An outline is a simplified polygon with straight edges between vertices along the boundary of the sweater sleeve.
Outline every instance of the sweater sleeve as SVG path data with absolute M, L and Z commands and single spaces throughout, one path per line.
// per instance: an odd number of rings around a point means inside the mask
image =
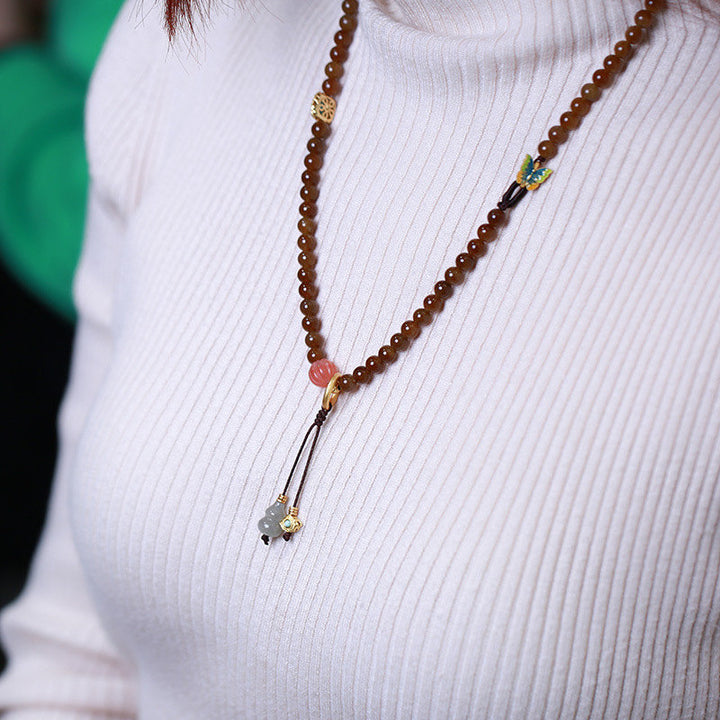
M 91 186 L 84 248 L 74 285 L 74 291 L 79 320 L 76 334 L 70 380 L 61 408 L 59 420 L 60 449 L 46 524 L 23 593 L 0 615 L 0 629 L 9 664 L 0 682 L 0 709 L 6 711 L 5 720 L 69 720 L 134 717 L 135 691 L 132 665 L 122 657 L 105 633 L 88 591 L 73 539 L 68 509 L 68 496 L 76 447 L 92 404 L 110 363 L 112 350 L 111 320 L 112 312 L 112 291 L 116 249 L 123 231 L 123 222 L 115 206 Z

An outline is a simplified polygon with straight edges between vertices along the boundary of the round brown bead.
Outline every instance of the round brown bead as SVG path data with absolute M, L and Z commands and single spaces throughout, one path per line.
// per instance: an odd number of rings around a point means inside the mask
M 354 14 L 358 12 L 358 4 L 357 0 L 343 0 L 342 7 L 343 12 L 350 15 Z
M 598 69 L 593 73 L 592 78 L 593 83 L 602 89 L 609 87 L 612 81 L 612 76 L 607 70 L 603 69 Z
M 354 31 L 357 26 L 357 17 L 353 14 L 346 14 L 340 17 L 339 23 L 340 29 L 344 31 Z
M 305 156 L 304 163 L 307 169 L 315 171 L 319 171 L 323 165 L 323 157 L 318 153 L 309 153 Z
M 411 320 L 407 320 L 402 324 L 401 329 L 401 334 L 410 339 L 416 338 L 420 335 L 421 329 L 419 325 L 415 322 Z
M 557 147 L 551 140 L 546 140 L 541 142 L 538 146 L 538 151 L 539 155 L 546 159 L 550 159 L 556 156 L 557 152 Z
M 432 322 L 432 313 L 424 308 L 419 308 L 414 311 L 413 316 L 413 322 L 421 326 L 428 325 Z
M 302 325 L 303 329 L 307 332 L 319 332 L 321 328 L 321 321 L 319 317 L 315 316 L 304 316 L 302 320 Z
M 562 144 L 567 140 L 568 136 L 568 131 L 560 125 L 555 125 L 550 128 L 548 132 L 548 136 L 551 141 L 556 144 Z
M 560 118 L 560 122 L 561 126 L 567 130 L 573 130 L 577 128 L 580 124 L 581 118 L 573 112 L 568 111 L 563 113 Z
M 378 356 L 387 364 L 395 362 L 397 358 L 397 352 L 392 346 L 388 345 L 383 345 L 378 352 Z
M 651 12 L 657 12 L 665 7 L 665 0 L 645 0 L 644 4 L 646 9 Z
M 323 155 L 326 150 L 327 146 L 325 140 L 321 139 L 322 138 L 311 137 L 306 146 L 309 153 L 313 153 L 319 155 Z
M 312 135 L 316 138 L 322 139 L 326 139 L 330 135 L 331 129 L 329 124 L 323 122 L 317 121 L 312 125 L 311 130 Z
M 460 269 L 465 272 L 472 271 L 475 267 L 477 263 L 477 258 L 468 253 L 460 253 L 455 260 L 455 265 Z
M 359 384 L 364 384 L 368 383 L 372 379 L 372 375 L 371 371 L 367 369 L 364 365 L 355 368 L 352 374 L 355 381 Z
M 346 61 L 348 57 L 349 53 L 347 48 L 341 46 L 335 45 L 330 51 L 329 55 L 330 55 L 331 60 L 342 63 Z
M 632 53 L 632 46 L 625 40 L 621 40 L 615 44 L 614 49 L 614 54 L 618 57 L 622 59 L 628 59 Z
M 636 13 L 634 17 L 634 21 L 637 26 L 643 28 L 648 28 L 652 25 L 654 21 L 654 17 L 653 13 L 647 10 L 641 10 Z
M 298 270 L 297 276 L 299 281 L 303 283 L 314 283 L 316 279 L 316 274 L 315 270 L 308 268 L 301 267 Z
M 341 47 L 347 48 L 351 45 L 353 38 L 354 33 L 351 31 L 347 31 L 341 30 L 336 32 L 334 36 L 334 40 L 335 44 Z
M 452 285 L 458 285 L 462 283 L 465 278 L 465 273 L 460 269 L 454 266 L 450 266 L 452 267 L 447 268 L 444 274 L 445 280 Z
M 302 174 L 301 179 L 304 185 L 313 187 L 317 185 L 319 181 L 320 177 L 319 172 L 305 169 Z
M 317 205 L 313 202 L 306 202 L 308 201 L 302 203 L 299 207 L 299 212 L 302 217 L 313 218 L 317 215 L 318 209 Z
M 308 252 L 302 251 L 298 256 L 298 261 L 301 266 L 307 268 L 314 268 L 317 263 L 317 259 L 313 252 Z
M 366 359 L 365 366 L 370 372 L 374 374 L 378 374 L 382 372 L 385 368 L 385 363 L 379 356 L 375 355 L 371 355 Z
M 444 306 L 444 300 L 433 293 L 426 296 L 423 301 L 423 305 L 425 309 L 431 312 L 436 313 L 440 312 Z
M 315 237 L 311 235 L 301 235 L 298 239 L 297 244 L 300 249 L 306 252 L 311 252 L 316 249 L 317 242 Z
M 300 195 L 303 200 L 306 201 L 312 202 L 316 201 L 319 195 L 319 191 L 317 187 L 313 185 L 303 185 L 300 191 Z
M 311 364 L 325 357 L 325 354 L 323 350 L 318 348 L 310 348 L 307 353 L 307 359 Z
M 627 28 L 625 35 L 626 40 L 632 45 L 637 44 L 641 42 L 643 38 L 642 29 L 636 25 L 632 25 Z
M 351 393 L 355 392 L 359 388 L 353 376 L 349 374 L 343 374 L 338 380 L 337 385 L 341 391 L 347 393 Z
M 316 316 L 319 310 L 319 304 L 314 300 L 308 299 L 304 299 L 300 304 L 300 309 L 303 315 L 310 316 Z
M 407 349 L 410 343 L 409 339 L 401 333 L 396 333 L 391 336 L 390 342 L 391 346 L 397 351 L 401 351 Z
M 449 298 L 453 293 L 453 289 L 452 285 L 448 282 L 442 280 L 437 282 L 434 286 L 434 293 L 443 300 Z
M 317 298 L 318 294 L 318 289 L 315 285 L 306 283 L 301 283 L 298 289 L 300 296 L 304 298 L 313 299 Z
M 478 238 L 468 241 L 467 249 L 468 253 L 474 257 L 478 258 L 485 254 L 487 247 L 486 243 L 482 240 Z
M 344 71 L 343 65 L 338 62 L 332 61 L 327 63 L 325 67 L 325 72 L 327 77 L 339 79 L 343 75 Z
M 317 333 L 308 332 L 305 338 L 305 342 L 308 347 L 317 349 L 323 346 L 323 340 L 322 336 Z
M 603 63 L 604 68 L 609 72 L 613 74 L 617 74 L 619 72 L 623 69 L 624 65 L 623 61 L 617 56 L 612 53 L 604 58 Z
M 341 84 L 339 80 L 334 78 L 326 78 L 322 84 L 322 91 L 326 94 L 332 97 L 338 95 L 341 89 Z
M 587 83 L 582 86 L 580 95 L 584 99 L 589 102 L 595 102 L 600 99 L 601 95 L 601 91 L 598 86 L 593 83 Z
M 490 242 L 494 240 L 497 236 L 497 228 L 489 224 L 483 224 L 479 226 L 477 231 L 477 235 L 479 239 L 485 242 Z
M 591 107 L 591 103 L 581 97 L 575 97 L 571 102 L 571 111 L 580 117 L 583 117 L 589 113 Z
M 317 223 L 313 219 L 302 217 L 298 222 L 297 227 L 301 234 L 306 235 L 313 235 L 317 228 Z
M 498 208 L 494 208 L 488 213 L 487 218 L 488 224 L 494 227 L 498 227 L 503 225 L 506 223 L 507 219 L 506 215 L 504 211 Z

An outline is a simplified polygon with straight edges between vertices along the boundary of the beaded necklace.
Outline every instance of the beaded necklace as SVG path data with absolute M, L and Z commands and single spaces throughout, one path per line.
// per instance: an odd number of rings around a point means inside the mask
M 613 52 L 604 58 L 603 67 L 593 72 L 592 81 L 583 85 L 578 96 L 572 100 L 569 111 L 562 113 L 559 124 L 550 127 L 546 139 L 539 143 L 537 157 L 526 156 L 516 177 L 471 240 L 424 299 L 422 304 L 379 351 L 349 373 L 341 373 L 335 364 L 325 356 L 319 312 L 315 254 L 320 173 L 341 86 L 340 82 L 357 25 L 358 0 L 342 0 L 342 11 L 321 90 L 314 96 L 311 110 L 314 120 L 304 162 L 302 180 L 298 246 L 300 250 L 298 274 L 302 327 L 306 334 L 307 358 L 310 363 L 309 377 L 312 383 L 325 389 L 320 409 L 304 437 L 283 489 L 257 525 L 265 544 L 280 535 L 287 541 L 304 525 L 298 517 L 298 504 L 321 428 L 341 394 L 352 393 L 381 373 L 404 352 L 443 308 L 446 301 L 472 270 L 508 219 L 509 211 L 530 191 L 536 190 L 553 172 L 543 164 L 556 155 L 558 148 L 580 124 L 583 118 L 631 57 L 634 47 L 645 40 L 658 12 L 664 7 L 664 0 L 644 0 L 644 8 L 634 15 L 634 24 L 627 28 L 624 38 L 615 44 Z M 309 436 L 315 431 L 302 477 L 293 504 L 287 508 L 289 486 Z

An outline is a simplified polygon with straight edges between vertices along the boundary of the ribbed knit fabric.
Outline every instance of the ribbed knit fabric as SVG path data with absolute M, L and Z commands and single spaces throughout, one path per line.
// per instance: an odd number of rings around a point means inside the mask
M 716 4 L 673 4 L 638 54 L 551 162 L 553 177 L 513 212 L 511 221 L 436 319 L 382 376 L 340 401 L 323 428 L 299 507 L 305 527 L 288 542 L 261 543 L 256 523 L 278 494 L 322 394 L 309 383 L 297 293 L 297 193 L 310 123 L 308 103 L 318 89 L 340 11 L 340 0 L 270 0 L 245 9 L 219 5 L 194 44 L 167 48 L 158 7 L 125 5 L 90 87 L 87 134 L 93 183 L 84 254 L 75 285 L 80 317 L 73 372 L 61 415 L 62 447 L 48 525 L 25 593 L 3 613 L 2 627 L 11 662 L 0 689 L 7 720 L 185 720 L 559 718 L 720 718 L 720 257 L 720 24 Z M 318 296 L 328 356 L 347 372 L 389 340 L 472 236 L 513 176 L 632 21 L 638 2 L 594 0 L 364 0 L 323 171 L 318 220 Z

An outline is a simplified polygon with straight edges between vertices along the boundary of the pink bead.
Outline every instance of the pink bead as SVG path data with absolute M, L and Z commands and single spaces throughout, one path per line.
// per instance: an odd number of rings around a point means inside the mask
M 312 383 L 320 387 L 326 387 L 333 375 L 339 372 L 335 364 L 331 361 L 325 358 L 312 362 L 309 372 L 309 376 Z

